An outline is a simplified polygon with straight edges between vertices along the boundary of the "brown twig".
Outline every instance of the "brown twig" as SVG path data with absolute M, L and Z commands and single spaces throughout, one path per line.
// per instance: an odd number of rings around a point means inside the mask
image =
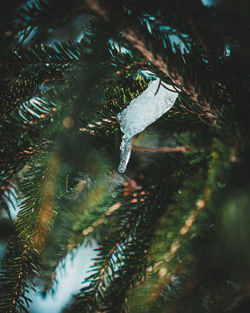
M 191 148 L 186 147 L 182 146 L 174 147 L 162 147 L 158 148 L 148 147 L 142 146 L 132 145 L 132 150 L 157 153 L 157 152 L 164 153 L 170 153 L 179 152 L 184 153 L 191 150 Z

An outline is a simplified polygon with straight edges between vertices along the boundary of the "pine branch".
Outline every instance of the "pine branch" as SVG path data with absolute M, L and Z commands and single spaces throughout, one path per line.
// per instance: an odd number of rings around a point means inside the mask
M 77 227 L 81 229 L 79 236 L 77 231 L 72 237 L 72 226 L 70 223 L 70 227 L 66 227 L 65 222 L 60 220 L 61 223 L 55 220 L 54 224 L 55 224 L 54 228 L 60 228 L 60 235 L 65 237 L 65 233 L 68 233 L 67 237 L 69 237 L 67 241 L 64 244 L 60 238 L 56 238 L 57 242 L 56 253 L 53 249 L 53 259 L 55 259 L 55 255 L 57 256 L 55 264 L 54 262 L 52 267 L 51 265 L 51 261 L 48 262 L 50 266 L 46 270 L 47 273 L 42 272 L 41 276 L 43 287 L 42 294 L 45 296 L 48 292 L 52 291 L 52 294 L 55 290 L 55 285 L 57 284 L 55 271 L 56 272 L 57 268 L 63 266 L 65 257 L 72 252 L 72 256 L 74 250 L 80 247 L 88 235 L 90 235 L 102 224 L 107 221 L 107 217 L 120 207 L 119 203 L 107 209 L 106 213 L 100 213 L 97 207 L 93 212 L 91 210 L 83 216 L 86 218 L 80 218 L 83 220 L 86 219 L 88 227 L 82 230 L 80 226 Z M 80 181 L 76 188 L 80 190 L 83 189 L 86 182 Z M 76 210 L 73 210 L 72 216 L 77 214 Z M 94 223 L 88 222 L 95 217 Z M 65 216 L 64 212 L 61 209 L 61 215 Z M 91 190 L 91 194 L 95 191 Z M 98 220 L 95 216 L 99 216 Z M 81 220 L 81 225 L 84 224 Z M 71 238 L 75 238 L 74 239 L 70 241 Z M 51 235 L 54 237 L 54 234 Z
M 204 192 L 204 186 L 195 187 L 197 178 L 207 177 L 206 165 L 202 170 L 200 169 L 197 173 L 197 168 L 190 171 L 191 176 L 186 175 L 186 179 L 182 180 L 181 192 L 172 198 L 176 198 L 176 202 L 169 205 L 167 209 L 159 222 L 157 229 L 152 240 L 152 247 L 149 253 L 148 258 L 147 277 L 143 283 L 134 288 L 128 301 L 131 312 L 148 312 L 152 313 L 158 310 L 163 309 L 167 306 L 175 307 L 176 304 L 179 309 L 179 304 L 182 303 L 182 297 L 188 297 L 190 291 L 191 298 L 194 295 L 192 290 L 200 285 L 196 280 L 196 276 L 193 270 L 196 260 L 190 247 L 197 233 L 197 228 L 206 226 L 202 226 L 199 221 L 200 215 L 207 214 L 210 195 L 209 189 Z M 198 181 L 204 183 L 204 180 L 198 178 Z M 193 302 L 193 299 L 188 300 Z
M 66 42 L 60 43 L 55 43 L 55 48 L 44 44 L 37 44 L 30 47 L 24 47 L 14 48 L 10 51 L 1 51 L 1 61 L 0 65 L 17 66 L 28 66 L 28 65 L 40 67 L 42 66 L 46 66 L 47 72 L 53 65 L 58 70 L 64 70 L 63 65 L 71 64 L 74 62 L 79 62 L 80 52 L 81 48 L 81 44 L 77 42 L 70 41 Z M 63 67 L 59 67 L 60 64 Z
M 165 209 L 164 201 L 158 187 L 154 186 L 152 190 L 144 190 L 134 182 L 129 188 L 128 181 L 124 190 L 125 197 L 121 199 L 122 206 L 113 214 L 113 219 L 117 213 L 117 222 L 114 226 L 115 232 L 103 242 L 99 250 L 99 255 L 94 266 L 93 274 L 85 280 L 90 284 L 83 288 L 75 301 L 65 312 L 69 312 L 80 309 L 88 312 L 92 312 L 97 310 L 101 312 L 125 312 L 126 308 L 125 301 L 128 290 L 144 278 L 146 259 L 149 251 L 153 234 L 159 220 Z
M 44 250 L 45 260 L 44 265 L 45 269 L 41 274 L 40 282 L 43 286 L 42 294 L 45 296 L 50 290 L 53 293 L 56 289 L 57 282 L 55 273 L 57 268 L 62 265 L 66 256 L 78 248 L 83 242 L 87 243 L 88 237 L 92 238 L 96 230 L 98 235 L 98 226 L 101 226 L 103 222 L 107 223 L 107 217 L 120 207 L 118 206 L 111 206 L 106 212 L 106 200 L 109 204 L 110 199 L 109 192 L 114 188 L 111 182 L 107 182 L 107 180 L 113 181 L 114 178 L 106 177 L 102 178 L 100 174 L 100 177 L 96 177 L 94 182 L 82 177 L 75 186 L 74 188 L 69 188 L 64 195 L 60 197 L 60 201 L 57 202 L 57 206 L 60 213 L 59 215 L 55 217 L 51 232 L 50 242 L 47 243 L 47 249 Z M 71 206 L 70 213 L 65 203 L 69 202 Z M 96 194 L 94 201 L 90 199 Z M 81 208 L 85 208 L 84 212 Z
M 1 266 L 0 279 L 0 308 L 2 312 L 10 313 L 23 312 L 29 312 L 26 308 L 31 301 L 26 295 L 29 289 L 33 289 L 34 285 L 32 281 L 34 276 L 37 275 L 37 262 L 38 252 L 34 249 L 30 249 L 30 244 L 18 238 L 17 233 L 9 239 L 8 248 L 8 252 L 5 256 Z
M 6 49 L 1 58 L 2 77 L 1 86 L 2 125 L 0 130 L 5 142 L 1 149 L 2 196 L 10 199 L 9 179 L 29 160 L 32 167 L 22 172 L 21 191 L 23 197 L 15 234 L 10 239 L 0 278 L 0 311 L 7 312 L 27 311 L 24 301 L 29 302 L 25 292 L 32 286 L 38 268 L 46 292 L 54 288 L 56 267 L 61 266 L 63 259 L 85 240 L 104 239 L 87 286 L 83 288 L 68 312 L 121 312 L 132 311 L 128 297 L 137 287 L 143 299 L 136 298 L 136 305 L 142 305 L 136 312 L 156 312 L 170 310 L 187 313 L 227 311 L 228 305 L 235 310 L 231 300 L 235 294 L 235 287 L 239 280 L 241 287 L 249 278 L 248 250 L 247 243 L 248 233 L 249 141 L 248 75 L 249 64 L 247 50 L 249 43 L 244 34 L 249 28 L 248 23 L 241 28 L 230 15 L 214 8 L 206 9 L 199 0 L 191 0 L 192 4 L 177 0 L 161 1 L 77 0 L 73 2 L 53 0 L 36 0 L 20 10 L 13 29 L 24 31 L 16 36 L 23 40 L 35 30 L 34 42 L 47 37 L 48 28 L 64 24 L 79 13 L 88 10 L 100 16 L 109 23 L 92 22 L 80 44 L 68 43 L 54 49 L 41 45 Z M 149 70 L 175 88 L 180 94 L 172 110 L 155 124 L 154 133 L 160 141 L 173 140 L 173 145 L 154 148 L 133 145 L 132 149 L 151 153 L 135 153 L 128 175 L 132 175 L 123 190 L 114 193 L 109 180 L 115 183 L 124 179 L 113 172 L 117 159 L 119 129 L 115 116 L 147 86 L 147 82 L 134 79 L 142 68 Z M 185 47 L 185 51 L 170 42 L 170 35 L 176 35 Z M 223 55 L 225 46 L 229 41 L 231 56 Z M 40 94 L 44 83 L 54 91 Z M 40 103 L 27 102 L 32 96 L 40 96 Z M 129 50 L 124 56 L 118 49 L 122 47 Z M 38 259 L 43 260 L 44 272 L 40 269 Z M 237 256 L 245 253 L 239 262 Z
M 200 103 L 199 98 L 200 96 L 192 82 L 189 81 L 188 88 L 184 83 L 182 75 L 179 72 L 178 68 L 171 64 L 171 73 L 168 69 L 168 65 L 162 58 L 159 54 L 155 56 L 145 45 L 144 43 L 137 34 L 135 30 L 131 28 L 130 30 L 124 33 L 126 39 L 131 42 L 138 51 L 141 52 L 145 59 L 154 65 L 164 74 L 173 81 L 176 85 L 180 86 L 185 93 L 189 96 L 191 100 L 199 104 Z M 203 98 L 202 108 L 205 112 L 206 117 L 210 120 L 213 120 L 218 109 L 213 109 L 209 101 Z
M 208 120 L 213 121 L 220 107 L 220 102 L 217 106 L 212 103 L 209 94 L 204 92 L 200 93 L 197 88 L 197 81 L 192 81 L 193 73 L 187 73 L 185 79 L 183 76 L 183 68 L 178 67 L 179 60 L 171 58 L 171 64 L 169 64 L 165 61 L 160 53 L 156 52 L 154 48 L 146 43 L 146 38 L 144 41 L 143 35 L 138 26 L 135 26 L 128 17 L 124 17 L 125 15 L 123 11 L 119 6 L 119 3 L 115 4 L 105 2 L 105 4 L 101 1 L 95 1 L 93 2 L 87 2 L 90 8 L 99 15 L 104 16 L 106 20 L 116 21 L 117 16 L 114 14 L 121 14 L 123 22 L 122 29 L 125 37 L 145 58 L 148 61 L 152 64 L 175 84 L 181 88 L 188 96 L 193 101 L 203 110 Z M 182 66 L 187 67 L 184 63 Z M 112 10 L 112 16 L 110 13 Z
M 37 86 L 35 80 L 31 77 L 28 78 L 30 79 L 25 79 L 21 81 L 17 79 L 14 83 L 9 86 L 7 86 L 3 92 L 2 92 L 0 97 L 1 101 L 0 106 L 1 104 L 1 113 L 0 120 L 2 123 L 4 119 L 8 118 L 11 112 L 16 110 L 18 106 L 24 102 L 29 99 L 29 98 L 33 93 Z
M 0 206 L 1 210 L 3 208 L 7 213 L 11 220 L 11 216 L 10 212 L 9 207 L 10 205 L 15 211 L 17 204 L 16 206 L 17 200 L 17 192 L 16 187 L 12 180 L 16 170 L 10 169 L 12 170 L 7 171 L 7 173 L 2 173 L 2 177 L 0 181 L 1 188 L 0 191 Z
M 22 42 L 23 41 L 28 38 L 32 31 L 36 30 L 36 37 L 39 37 L 39 33 L 40 34 L 44 35 L 44 31 L 46 33 L 49 27 L 57 27 L 66 23 L 72 19 L 72 17 L 77 16 L 86 11 L 87 9 L 86 5 L 80 1 L 75 1 L 74 5 L 71 3 L 54 0 L 49 1 L 45 0 L 36 0 L 31 3 L 27 3 L 27 4 L 17 10 L 16 15 L 15 30 L 19 31 L 18 36 L 22 38 Z
M 29 288 L 33 288 L 33 281 L 37 274 L 37 269 L 39 266 L 39 256 L 45 241 L 51 221 L 53 189 L 47 188 L 52 186 L 54 181 L 50 176 L 43 181 L 43 177 L 46 166 L 48 165 L 49 169 L 53 168 L 55 174 L 57 170 L 57 161 L 53 157 L 47 165 L 47 156 L 39 159 L 41 163 L 33 163 L 34 168 L 30 171 L 22 185 L 22 195 L 23 199 L 20 205 L 20 210 L 16 224 L 16 230 L 15 237 L 10 238 L 8 246 L 8 252 L 5 256 L 0 277 L 1 293 L 1 304 L 4 312 L 13 313 L 19 311 L 29 312 L 25 307 L 24 300 L 28 306 L 29 300 L 26 294 Z

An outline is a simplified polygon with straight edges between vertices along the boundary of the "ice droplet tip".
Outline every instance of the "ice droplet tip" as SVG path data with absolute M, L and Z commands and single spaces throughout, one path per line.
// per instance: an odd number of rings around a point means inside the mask
M 125 173 L 126 169 L 126 165 L 125 167 L 124 164 L 119 164 L 118 168 L 118 172 L 121 173 Z

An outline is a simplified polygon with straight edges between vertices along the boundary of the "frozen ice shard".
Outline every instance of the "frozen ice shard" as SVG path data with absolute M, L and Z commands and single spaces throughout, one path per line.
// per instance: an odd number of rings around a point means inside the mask
M 121 153 L 120 158 L 120 162 L 118 167 L 118 171 L 121 173 L 123 173 L 127 170 L 126 169 L 131 153 L 131 151 L 132 137 L 127 137 L 125 134 L 122 139 L 121 145 L 120 147 Z
M 120 157 L 120 163 L 118 169 L 119 172 L 124 173 L 126 169 L 130 157 L 131 151 L 132 137 L 137 134 L 144 130 L 146 127 L 154 122 L 170 109 L 174 104 L 176 99 L 178 96 L 178 92 L 175 91 L 172 86 L 161 82 L 159 78 L 155 80 L 150 82 L 146 90 L 140 95 L 136 98 L 132 100 L 130 104 L 120 113 L 117 116 L 118 122 L 119 120 L 121 130 L 124 134 L 120 148 L 121 152 Z

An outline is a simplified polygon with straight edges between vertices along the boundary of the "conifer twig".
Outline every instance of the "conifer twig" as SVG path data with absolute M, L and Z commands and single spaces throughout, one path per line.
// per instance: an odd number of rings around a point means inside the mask
M 143 151 L 147 152 L 151 152 L 156 153 L 156 152 L 167 153 L 171 153 L 178 152 L 185 153 L 186 151 L 190 151 L 191 149 L 187 147 L 183 146 L 173 147 L 162 147 L 158 148 L 142 146 L 132 145 L 132 150 Z

